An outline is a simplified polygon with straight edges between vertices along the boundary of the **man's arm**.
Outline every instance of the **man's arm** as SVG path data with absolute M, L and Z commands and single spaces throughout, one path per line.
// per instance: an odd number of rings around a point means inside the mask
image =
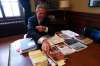
M 42 36 L 38 34 L 38 31 L 37 33 L 35 26 L 36 28 L 36 22 L 35 22 L 33 17 L 32 17 L 28 19 L 28 26 L 27 24 L 28 31 L 27 29 L 28 36 L 32 38 L 37 42 L 40 37 Z
M 48 51 L 49 49 L 49 44 L 46 40 L 47 38 L 46 37 L 42 37 L 36 30 L 36 25 L 32 18 L 31 17 L 28 21 L 28 27 L 27 25 L 28 29 L 28 35 L 34 39 L 37 43 L 41 43 L 42 45 L 42 50 L 44 51 Z M 39 48 L 40 48 L 40 47 L 39 46 Z

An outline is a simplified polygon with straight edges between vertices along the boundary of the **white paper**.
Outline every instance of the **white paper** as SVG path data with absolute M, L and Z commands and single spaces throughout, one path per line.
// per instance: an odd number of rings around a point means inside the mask
M 47 41 L 49 41 L 51 45 L 57 44 L 65 41 L 64 40 L 64 39 L 60 37 L 55 34 L 56 35 L 52 37 Z
M 74 53 L 76 50 L 66 45 L 62 47 L 57 47 L 64 55 L 68 55 Z
M 74 32 L 69 30 L 64 30 L 60 32 L 64 33 L 63 34 L 68 36 L 71 37 L 79 36 L 80 35 Z

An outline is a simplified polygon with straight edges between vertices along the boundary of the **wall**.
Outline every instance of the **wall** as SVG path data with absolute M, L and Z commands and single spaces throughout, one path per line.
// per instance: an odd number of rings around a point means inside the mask
M 90 13 L 94 13 L 98 14 L 99 13 L 100 15 L 100 8 L 94 8 L 88 7 L 88 4 L 89 0 L 70 0 L 71 4 L 72 9 L 71 7 L 72 12 L 73 11 L 82 12 Z
M 70 0 L 71 6 L 70 17 L 69 22 L 70 20 L 70 25 L 72 29 L 73 30 L 78 32 L 82 32 L 84 29 L 84 27 L 91 27 L 95 28 L 100 29 L 100 7 L 98 8 L 99 7 L 95 8 L 91 7 L 88 6 L 89 0 Z

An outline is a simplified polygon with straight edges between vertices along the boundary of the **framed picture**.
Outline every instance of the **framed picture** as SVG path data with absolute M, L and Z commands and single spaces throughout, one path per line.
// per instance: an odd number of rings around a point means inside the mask
M 59 3 L 59 1 L 57 0 L 46 0 L 47 9 L 50 10 L 54 10 L 58 9 Z
M 89 7 L 100 7 L 100 0 L 89 0 Z

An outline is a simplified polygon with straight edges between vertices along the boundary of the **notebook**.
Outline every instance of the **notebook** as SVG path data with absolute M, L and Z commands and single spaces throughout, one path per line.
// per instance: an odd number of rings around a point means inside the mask
M 19 48 L 21 49 L 20 53 L 22 53 L 29 52 L 29 51 L 37 49 L 37 46 L 35 42 L 34 41 L 34 40 L 29 39 L 31 38 L 24 38 L 26 39 L 21 39 L 20 43 L 20 47 Z

